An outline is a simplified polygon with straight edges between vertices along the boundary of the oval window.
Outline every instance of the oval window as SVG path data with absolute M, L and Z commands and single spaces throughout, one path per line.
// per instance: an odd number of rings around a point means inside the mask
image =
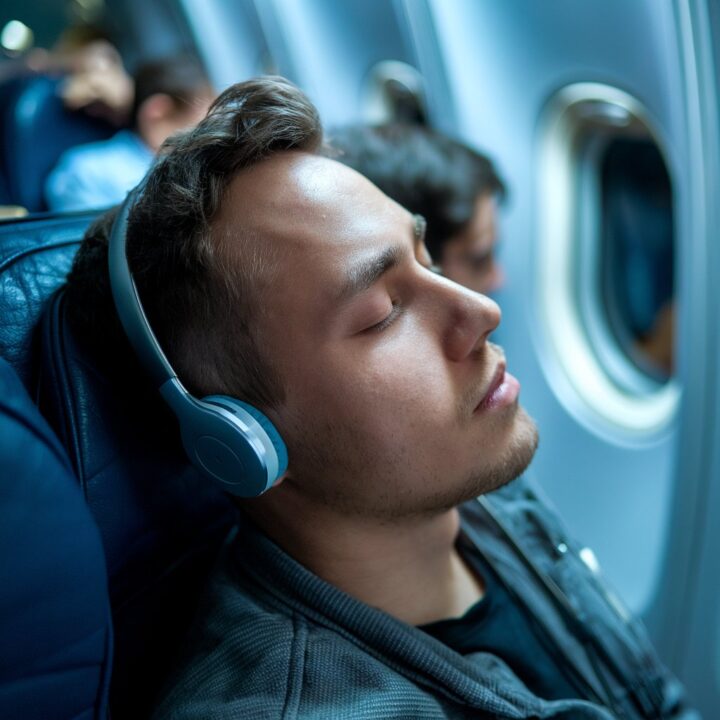
M 586 82 L 564 88 L 549 103 L 541 133 L 539 204 L 539 284 L 543 323 L 552 351 L 552 363 L 570 383 L 562 385 L 560 396 L 568 399 L 568 389 L 584 403 L 569 402 L 570 406 L 589 409 L 624 431 L 653 432 L 667 423 L 677 404 L 679 389 L 673 375 L 675 309 L 675 230 L 672 182 L 657 133 L 652 130 L 648 114 L 635 98 L 613 87 Z

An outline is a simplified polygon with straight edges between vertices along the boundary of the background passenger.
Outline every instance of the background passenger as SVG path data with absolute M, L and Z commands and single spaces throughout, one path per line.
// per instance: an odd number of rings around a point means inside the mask
M 133 79 L 126 70 L 119 52 L 108 40 L 95 40 L 68 57 L 68 74 L 61 87 L 62 101 L 69 110 L 81 111 L 91 116 L 100 118 L 117 127 L 125 127 L 131 120 L 134 96 L 134 84 Z
M 0 62 L 0 85 L 15 78 L 33 74 L 63 77 L 59 92 L 64 105 L 70 110 L 83 112 L 93 117 L 97 117 L 117 128 L 126 127 L 130 123 L 133 98 L 133 79 L 125 69 L 121 55 L 106 31 L 99 27 L 85 24 L 78 24 L 66 28 L 50 49 L 35 46 L 27 54 L 12 61 Z
M 421 214 L 427 221 L 426 243 L 434 262 L 441 267 L 445 276 L 478 292 L 488 294 L 499 288 L 503 281 L 503 275 L 495 254 L 497 238 L 496 203 L 505 196 L 505 186 L 488 158 L 467 146 L 440 133 L 420 125 L 402 124 L 390 124 L 375 126 L 353 126 L 330 133 L 330 146 L 338 151 L 336 159 L 363 174 L 386 194 L 411 212 Z
M 43 74 L 59 74 L 65 76 L 59 92 L 67 109 L 83 112 L 102 119 L 119 128 L 127 126 L 130 121 L 134 94 L 132 78 L 125 68 L 121 55 L 108 32 L 96 25 L 81 23 L 66 28 L 51 49 L 35 48 L 25 57 L 25 64 L 30 69 Z
M 122 129 L 109 140 L 91 143 L 73 148 L 64 153 L 47 179 L 45 192 L 50 210 L 65 211 L 107 207 L 122 200 L 127 192 L 140 181 L 147 171 L 157 151 L 166 138 L 173 133 L 196 124 L 205 114 L 215 94 L 203 69 L 196 60 L 187 55 L 150 62 L 140 67 L 134 78 L 135 91 L 132 115 L 133 121 L 131 129 Z

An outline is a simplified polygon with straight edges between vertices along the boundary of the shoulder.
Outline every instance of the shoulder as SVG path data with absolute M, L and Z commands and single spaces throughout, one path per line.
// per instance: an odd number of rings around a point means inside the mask
M 120 201 L 128 190 L 140 181 L 152 162 L 152 154 L 129 130 L 117 132 L 111 139 L 78 146 L 65 152 L 47 178 L 45 185 L 45 196 L 51 210 L 72 210 L 108 206 Z
M 312 610 L 296 611 L 278 595 L 270 597 L 238 569 L 227 552 L 215 572 L 184 653 L 153 716 L 153 720 L 221 720 L 233 718 L 262 718 L 266 720 L 335 720 L 342 717 L 374 717 L 372 709 L 403 701 L 413 707 L 436 708 L 437 700 L 422 693 L 411 680 L 389 667 L 386 661 L 370 652 L 343 630 L 314 617 Z
M 152 161 L 153 156 L 151 152 L 134 133 L 128 130 L 121 130 L 108 140 L 100 141 L 77 146 L 66 151 L 61 157 L 55 169 L 60 172 L 81 171 L 96 171 L 106 176 L 109 170 L 114 171 L 118 168 L 109 168 L 107 163 L 120 163 L 124 166 L 140 166 L 146 169 Z
M 214 572 L 183 653 L 153 715 L 153 720 L 219 720 L 227 718 L 256 718 L 284 720 L 325 717 L 334 718 L 339 703 L 343 703 L 341 688 L 353 686 L 352 673 L 363 675 L 374 661 L 340 634 L 294 610 L 280 598 L 272 597 L 254 584 L 233 561 L 229 544 Z M 322 715 L 324 691 L 333 686 L 333 711 L 328 715 Z
M 285 705 L 295 679 L 293 672 L 298 656 L 304 653 L 305 630 L 303 623 L 290 612 L 285 613 L 269 607 L 246 586 L 225 557 L 215 572 L 182 656 L 163 697 L 153 716 L 154 720 L 202 718 L 209 720 L 224 718 L 286 718 Z

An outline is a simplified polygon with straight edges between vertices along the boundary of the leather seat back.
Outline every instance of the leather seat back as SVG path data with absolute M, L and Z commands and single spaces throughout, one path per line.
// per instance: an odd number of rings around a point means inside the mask
M 38 369 L 37 337 L 35 329 L 43 310 L 54 293 L 62 284 L 85 231 L 94 215 L 89 213 L 70 216 L 53 216 L 41 219 L 29 218 L 0 223 L 0 335 L 0 355 L 9 361 L 26 387 L 33 393 Z
M 144 718 L 191 621 L 206 575 L 235 517 L 229 498 L 201 478 L 185 459 L 173 417 L 130 357 L 121 363 L 121 374 L 108 366 L 87 340 L 74 337 L 67 320 L 64 295 L 60 292 L 51 302 L 42 321 L 40 408 L 71 453 L 74 469 L 100 528 L 107 556 L 116 645 L 110 704 L 115 718 Z
M 32 390 L 42 412 L 65 447 L 87 503 L 99 527 L 106 558 L 115 638 L 115 651 L 110 703 L 114 719 L 145 717 L 190 621 L 213 559 L 235 517 L 233 505 L 223 493 L 207 485 L 187 463 L 181 451 L 174 423 L 154 389 L 148 386 L 129 354 L 110 367 L 91 337 L 76 338 L 68 327 L 63 292 L 57 293 L 92 215 L 0 224 L 0 315 L 13 321 L 0 328 L 0 352 L 10 359 Z M 42 313 L 41 333 L 35 328 Z

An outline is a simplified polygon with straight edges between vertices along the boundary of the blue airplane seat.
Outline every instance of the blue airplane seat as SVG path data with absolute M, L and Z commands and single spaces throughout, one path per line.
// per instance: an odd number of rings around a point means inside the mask
M 5 205 L 11 205 L 10 197 L 10 193 L 7 181 L 6 175 L 4 172 L 0 172 L 0 206 Z
M 221 543 L 235 519 L 233 505 L 225 495 L 202 480 L 182 456 L 173 420 L 130 359 L 122 363 L 123 377 L 112 376 L 95 351 L 92 338 L 75 338 L 66 323 L 64 293 L 58 292 L 93 213 L 0 223 L 0 315 L 5 321 L 0 328 L 0 353 L 10 360 L 64 446 L 87 503 L 98 526 L 105 553 L 115 640 L 109 704 L 113 720 L 145 718 L 193 615 L 208 572 Z
M 106 717 L 112 649 L 112 637 L 104 555 L 97 528 L 72 475 L 68 459 L 9 364 L 0 357 L 0 585 L 0 716 L 5 720 L 100 720 Z
M 0 336 L 0 355 L 9 361 L 25 386 L 33 395 L 37 371 L 38 354 L 36 350 L 36 335 L 33 331 L 50 297 L 63 282 L 84 232 L 95 214 L 83 213 L 65 216 L 57 215 L 41 218 L 28 217 L 0 222 Z
M 110 124 L 79 112 L 71 112 L 65 108 L 58 92 L 62 78 L 27 73 L 0 84 L 0 173 L 2 177 L 0 184 L 0 204 L 22 206 L 32 213 L 47 210 L 43 192 L 45 179 L 64 151 L 76 145 L 109 138 L 116 130 Z

